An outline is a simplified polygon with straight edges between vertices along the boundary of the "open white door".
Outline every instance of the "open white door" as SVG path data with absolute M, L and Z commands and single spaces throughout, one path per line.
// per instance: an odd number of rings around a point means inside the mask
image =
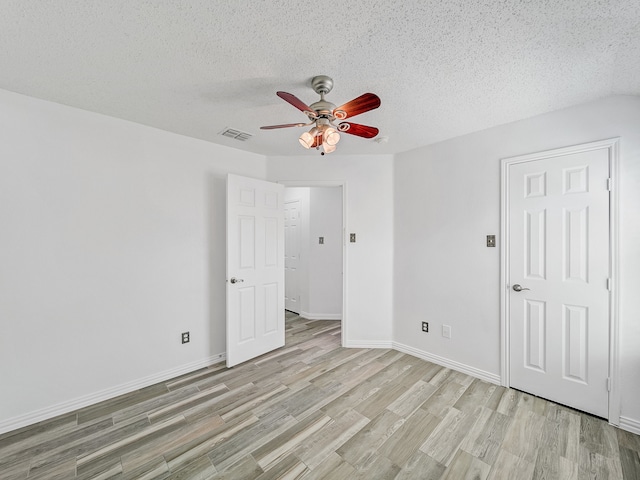
M 226 322 L 227 334 L 227 367 L 233 366 L 280 347 L 285 344 L 284 321 L 284 220 L 283 185 L 229 174 L 227 178 L 227 314 Z

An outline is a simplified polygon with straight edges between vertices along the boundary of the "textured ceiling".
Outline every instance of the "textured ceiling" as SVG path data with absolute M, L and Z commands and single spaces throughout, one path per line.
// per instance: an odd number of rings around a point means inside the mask
M 0 0 L 0 88 L 267 155 L 312 155 L 318 152 L 303 150 L 296 140 L 303 129 L 259 130 L 260 125 L 303 122 L 307 117 L 275 95 L 277 89 L 292 93 L 308 104 L 319 99 L 308 83 L 314 75 L 325 74 L 334 78 L 334 89 L 326 98 L 339 105 L 367 91 L 380 95 L 382 107 L 352 119 L 356 122 L 379 127 L 386 144 L 343 134 L 338 153 L 393 153 L 614 94 L 640 94 L 640 4 L 637 0 L 429 1 L 407 0 L 401 2 L 354 0 L 344 2 L 151 0 Z M 243 143 L 218 135 L 227 126 L 255 135 Z

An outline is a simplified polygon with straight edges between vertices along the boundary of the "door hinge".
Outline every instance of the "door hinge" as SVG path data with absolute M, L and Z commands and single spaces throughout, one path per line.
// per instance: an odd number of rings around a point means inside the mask
M 611 377 L 607 378 L 607 391 L 610 392 L 611 390 L 612 384 L 611 386 L 612 381 L 611 383 L 611 378 L 609 378 Z
M 609 276 L 609 278 L 607 278 L 607 289 L 608 291 L 612 291 L 612 280 Z
M 607 189 L 608 191 L 612 191 L 612 178 L 607 178 Z

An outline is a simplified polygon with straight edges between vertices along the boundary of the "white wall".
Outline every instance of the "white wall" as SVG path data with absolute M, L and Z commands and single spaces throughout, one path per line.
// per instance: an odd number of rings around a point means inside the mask
M 208 363 L 225 351 L 225 174 L 229 172 L 260 178 L 266 175 L 266 158 L 256 155 L 0 90 L 0 325 L 0 432 L 97 400 Z M 182 346 L 179 333 L 190 330 L 192 342 Z
M 357 243 L 348 243 L 346 257 L 346 268 L 345 275 L 347 295 L 343 320 L 347 345 L 352 346 L 369 345 L 374 346 L 391 346 L 393 250 L 393 157 L 389 155 L 371 156 L 343 156 L 335 153 L 321 157 L 317 155 L 302 155 L 298 157 L 269 157 L 267 174 L 270 181 L 297 181 L 313 183 L 319 181 L 346 181 L 346 232 L 357 233 Z
M 500 374 L 499 248 L 487 248 L 485 244 L 485 235 L 500 233 L 500 159 L 513 156 L 621 136 L 619 188 L 620 202 L 620 312 L 622 420 L 640 429 L 640 263 L 640 97 L 617 96 L 475 133 L 398 155 L 395 162 L 394 205 L 395 232 L 394 311 L 394 340 L 400 344 L 496 375 Z M 452 326 L 452 337 L 449 341 L 441 336 L 440 329 L 443 322 Z M 431 321 L 432 334 L 419 333 L 421 320 Z
M 308 312 L 312 318 L 340 319 L 342 312 L 343 293 L 342 270 L 343 266 L 342 259 L 343 240 L 342 231 L 342 189 L 338 187 L 312 187 L 310 191 L 310 214 L 309 277 L 309 308 Z M 324 244 L 319 244 L 320 236 L 324 237 Z

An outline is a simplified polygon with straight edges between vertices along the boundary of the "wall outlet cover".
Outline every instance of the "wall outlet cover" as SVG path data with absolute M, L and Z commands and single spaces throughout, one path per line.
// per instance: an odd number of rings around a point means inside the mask
M 451 326 L 447 325 L 443 325 L 442 328 L 442 333 L 443 337 L 451 339 Z

